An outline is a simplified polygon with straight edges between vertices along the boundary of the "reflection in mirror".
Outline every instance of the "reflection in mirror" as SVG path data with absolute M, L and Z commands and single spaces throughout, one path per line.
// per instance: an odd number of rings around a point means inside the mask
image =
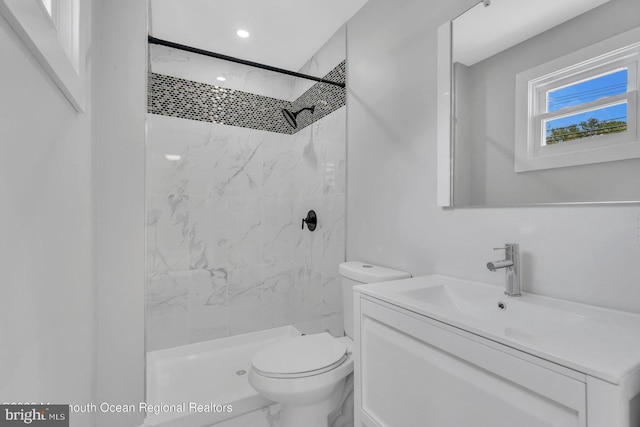
M 570 0 L 564 1 L 492 0 L 488 6 L 482 2 L 452 21 L 452 103 L 451 138 L 453 167 L 452 176 L 452 200 L 454 206 L 496 206 L 555 203 L 640 202 L 640 143 L 638 139 L 638 64 L 640 31 L 631 31 L 640 25 L 640 3 L 636 0 Z M 630 48 L 615 58 L 609 53 L 621 48 Z

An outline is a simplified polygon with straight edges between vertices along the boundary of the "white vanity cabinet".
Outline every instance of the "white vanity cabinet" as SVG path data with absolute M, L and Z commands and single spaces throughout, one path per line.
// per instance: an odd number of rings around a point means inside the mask
M 355 295 L 355 425 L 373 427 L 579 427 L 640 427 L 640 399 L 637 375 L 622 384 L 613 384 L 451 325 L 393 303 L 357 291 Z

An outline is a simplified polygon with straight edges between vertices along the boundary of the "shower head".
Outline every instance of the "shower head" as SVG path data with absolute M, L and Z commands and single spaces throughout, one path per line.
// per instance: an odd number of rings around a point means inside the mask
M 297 115 L 306 110 L 309 110 L 313 115 L 314 109 L 315 111 L 315 106 L 310 106 L 312 107 L 306 107 L 295 112 L 291 112 L 290 110 L 284 108 L 281 110 L 283 115 L 289 124 L 293 129 L 297 129 L 297 119 L 296 121 Z
M 297 113 L 293 113 L 287 109 L 282 109 L 282 113 L 285 118 L 289 124 L 293 129 L 297 128 L 297 124 L 296 119 Z

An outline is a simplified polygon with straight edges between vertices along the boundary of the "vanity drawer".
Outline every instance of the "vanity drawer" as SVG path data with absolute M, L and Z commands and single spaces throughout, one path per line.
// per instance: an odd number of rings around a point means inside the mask
M 586 427 L 586 384 L 581 381 L 517 356 L 518 351 L 485 339 L 456 329 L 433 320 L 362 298 L 360 302 L 360 326 L 356 343 L 359 347 L 360 360 L 357 371 L 362 421 L 365 425 L 392 427 L 414 425 L 441 427 L 457 427 L 466 425 L 500 427 L 524 426 L 529 427 Z

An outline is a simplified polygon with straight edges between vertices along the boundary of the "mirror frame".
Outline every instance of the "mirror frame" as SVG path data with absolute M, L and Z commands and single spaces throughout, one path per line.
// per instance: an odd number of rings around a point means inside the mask
M 452 19 L 443 24 L 438 28 L 437 79 L 437 201 L 438 207 L 453 207 L 453 160 L 452 115 L 452 66 L 451 62 L 452 56 Z

